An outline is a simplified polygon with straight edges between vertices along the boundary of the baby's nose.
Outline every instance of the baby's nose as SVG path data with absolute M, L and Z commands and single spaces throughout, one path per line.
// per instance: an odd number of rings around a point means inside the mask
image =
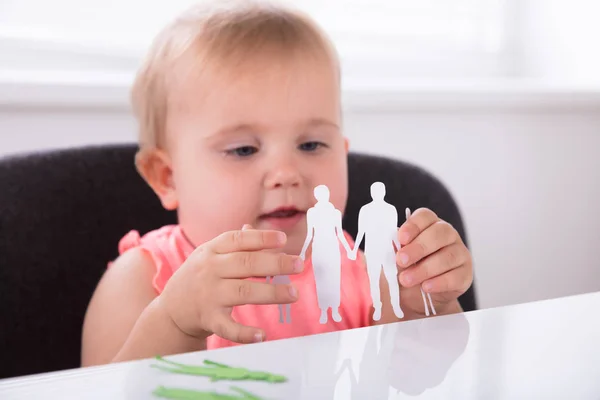
M 300 174 L 297 168 L 289 163 L 285 163 L 287 164 L 280 165 L 274 168 L 270 171 L 268 176 L 266 180 L 266 186 L 270 188 L 289 187 L 298 186 L 300 183 Z

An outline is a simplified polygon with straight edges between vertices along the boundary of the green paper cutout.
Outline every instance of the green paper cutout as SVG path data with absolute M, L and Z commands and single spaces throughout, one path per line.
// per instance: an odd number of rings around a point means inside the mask
M 261 371 L 253 371 L 243 368 L 233 367 L 207 360 L 203 361 L 206 366 L 199 366 L 187 365 L 164 359 L 162 356 L 156 356 L 156 360 L 172 365 L 172 367 L 161 365 L 152 365 L 150 366 L 167 372 L 192 375 L 210 377 L 211 381 L 228 380 L 244 380 L 265 381 L 271 383 L 279 383 L 288 381 L 286 377 Z
M 215 392 L 199 391 L 189 389 L 169 388 L 160 385 L 153 393 L 155 396 L 165 398 L 172 400 L 239 400 L 243 399 L 248 400 L 261 400 L 261 398 L 249 392 L 237 387 L 231 387 L 232 390 L 242 395 L 241 397 L 235 394 L 223 394 Z

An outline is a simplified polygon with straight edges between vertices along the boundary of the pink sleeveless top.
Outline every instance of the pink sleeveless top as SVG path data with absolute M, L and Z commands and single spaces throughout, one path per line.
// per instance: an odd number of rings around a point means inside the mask
M 342 318 L 340 322 L 334 322 L 329 311 L 327 324 L 319 324 L 320 310 L 318 306 L 315 282 L 311 262 L 307 259 L 303 272 L 297 275 L 290 275 L 290 279 L 299 291 L 299 300 L 291 305 L 291 323 L 287 323 L 284 315 L 284 323 L 280 323 L 279 309 L 278 305 L 246 305 L 233 307 L 232 318 L 239 323 L 263 329 L 266 334 L 266 341 L 369 326 L 372 301 L 370 295 L 369 282 L 364 259 L 360 251 L 356 261 L 347 260 L 346 253 L 340 243 L 341 257 L 341 291 L 339 312 Z M 179 225 L 168 225 L 140 237 L 138 231 L 132 230 L 119 241 L 119 254 L 123 253 L 130 249 L 137 247 L 144 249 L 152 258 L 156 266 L 156 271 L 153 281 L 153 285 L 159 295 L 162 291 L 169 279 L 194 249 L 186 238 Z M 207 349 L 212 349 L 237 345 L 237 344 L 212 334 L 207 341 Z M 344 233 L 352 249 L 355 243 L 348 233 Z M 284 312 L 287 312 L 284 304 Z

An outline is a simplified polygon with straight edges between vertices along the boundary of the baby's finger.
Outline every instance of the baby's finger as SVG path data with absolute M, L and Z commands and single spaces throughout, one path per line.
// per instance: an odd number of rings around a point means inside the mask
M 473 277 L 470 268 L 465 263 L 459 267 L 452 270 L 446 273 L 425 281 L 422 285 L 423 291 L 430 293 L 450 293 L 455 294 L 454 298 L 460 296 L 469 288 L 472 283 Z
M 410 217 L 398 230 L 398 238 L 402 246 L 403 246 L 411 242 L 430 226 L 440 220 L 435 213 L 429 209 L 425 208 L 420 208 L 413 213 Z
M 238 278 L 259 277 L 296 274 L 302 271 L 305 263 L 297 256 L 288 255 L 284 253 L 274 253 L 257 251 L 255 252 L 236 252 L 217 256 L 222 260 L 221 266 L 216 270 L 220 277 L 225 278 Z
M 285 244 L 287 239 L 285 233 L 272 230 L 261 230 L 247 229 L 242 230 L 226 232 L 220 235 L 210 243 L 210 248 L 216 253 L 222 254 L 239 251 L 250 251 L 279 248 Z
M 424 281 L 445 273 L 464 264 L 468 259 L 464 246 L 458 243 L 455 243 L 440 250 L 430 255 L 414 265 L 401 272 L 399 276 L 401 284 L 406 287 L 410 287 L 418 285 Z
M 237 343 L 243 343 L 243 344 L 260 342 L 264 340 L 265 336 L 264 332 L 262 330 L 237 323 L 229 314 L 222 314 L 215 319 L 210 328 L 213 333 L 222 338 Z
M 221 280 L 221 288 L 216 292 L 220 294 L 220 300 L 223 305 L 229 307 L 248 304 L 285 304 L 294 303 L 298 298 L 298 292 L 295 286 L 291 285 L 274 284 L 270 284 L 248 280 L 229 279 L 227 280 Z
M 418 262 L 422 259 L 444 247 L 457 242 L 458 234 L 451 225 L 444 221 L 439 220 L 426 229 L 410 243 L 402 247 L 396 256 L 396 262 L 401 267 L 407 267 Z

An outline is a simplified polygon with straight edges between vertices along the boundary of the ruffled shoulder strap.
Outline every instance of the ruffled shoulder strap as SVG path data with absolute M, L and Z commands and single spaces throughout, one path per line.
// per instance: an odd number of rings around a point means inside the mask
M 152 284 L 156 291 L 160 294 L 176 269 L 185 261 L 177 247 L 177 226 L 173 225 L 169 225 L 145 234 L 142 238 L 137 230 L 132 230 L 122 237 L 118 244 L 118 250 L 120 255 L 134 248 L 139 248 L 146 252 L 152 259 L 156 269 Z

